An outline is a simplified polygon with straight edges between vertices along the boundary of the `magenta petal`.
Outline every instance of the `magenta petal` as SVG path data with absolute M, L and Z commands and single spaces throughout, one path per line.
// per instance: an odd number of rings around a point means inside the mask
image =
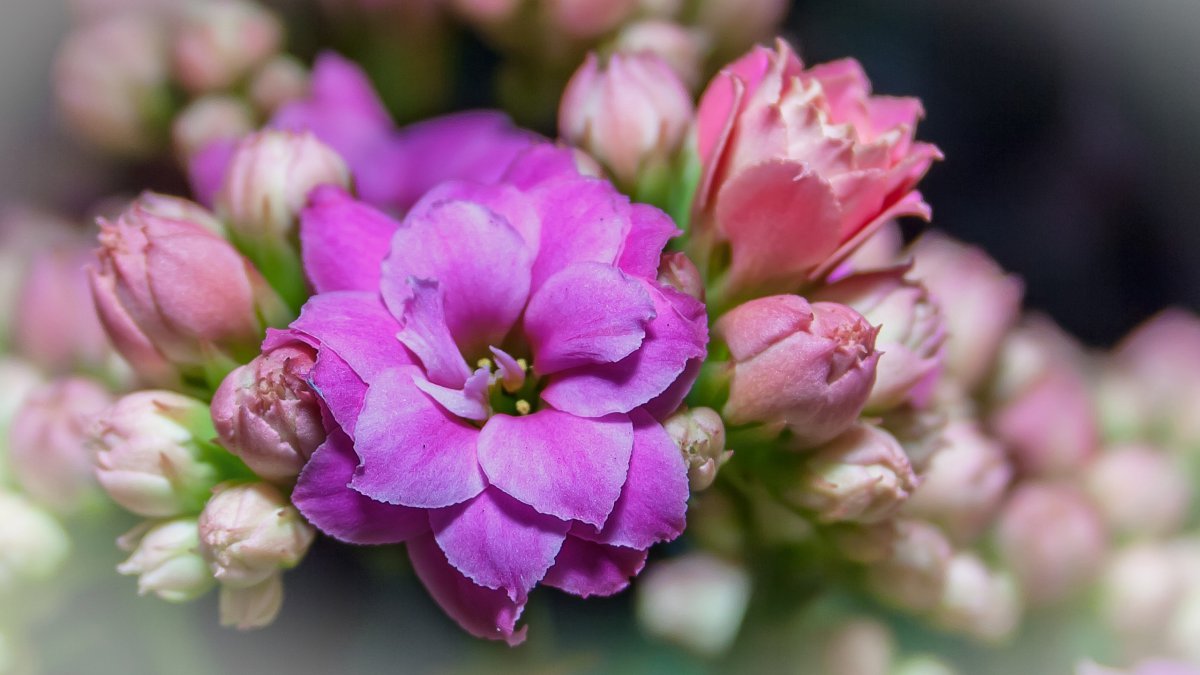
M 508 184 L 487 184 L 458 180 L 439 184 L 424 195 L 408 214 L 409 218 L 424 217 L 430 209 L 444 202 L 453 201 L 463 201 L 476 203 L 500 216 L 520 234 L 531 255 L 536 253 L 540 239 L 540 221 L 531 201 L 524 193 Z
M 606 521 L 625 483 L 634 436 L 631 424 L 625 414 L 596 419 L 587 419 L 553 410 L 546 409 L 524 417 L 494 415 L 479 433 L 479 459 L 490 483 L 541 513 L 565 520 L 577 520 L 599 527 Z
M 456 506 L 430 511 L 430 522 L 437 542 L 450 564 L 475 583 L 488 588 L 504 590 L 512 601 L 524 602 L 529 592 L 542 578 L 555 560 L 570 526 L 568 522 L 538 513 L 492 486 L 476 497 Z
M 344 290 L 378 291 L 381 265 L 393 233 L 400 226 L 397 222 L 383 213 L 355 199 L 339 187 L 322 185 L 310 193 L 308 207 L 301 213 L 300 236 L 304 267 L 317 293 Z
M 524 608 L 524 602 L 514 602 L 502 591 L 485 588 L 472 582 L 460 573 L 450 564 L 432 536 L 428 535 L 410 541 L 406 546 L 415 572 L 440 607 L 467 632 L 477 637 L 505 641 L 510 645 L 518 645 L 525 640 L 526 626 L 516 631 L 515 626 Z
M 490 372 L 485 368 L 479 368 L 467 379 L 462 389 L 453 389 L 434 384 L 420 377 L 413 378 L 416 386 L 436 401 L 446 410 L 457 417 L 478 421 L 486 420 L 489 414 L 488 391 Z
M 607 181 L 591 178 L 574 178 L 570 182 L 558 181 L 536 190 L 536 207 L 542 223 L 540 248 L 533 269 L 533 289 L 537 288 L 554 274 L 574 263 L 587 261 L 614 264 L 631 228 L 628 199 L 616 191 Z
M 554 565 L 546 574 L 541 583 L 584 598 L 592 596 L 609 596 L 624 590 L 644 566 L 647 556 L 646 550 L 608 546 L 568 536 L 562 546 Z
M 418 389 L 412 378 L 420 372 L 414 366 L 387 371 L 371 383 L 355 430 L 355 449 L 362 461 L 350 487 L 378 501 L 415 507 L 438 508 L 460 503 L 480 493 L 486 485 L 476 455 L 477 429 L 454 418 Z
M 708 337 L 702 311 L 697 316 L 695 299 L 655 283 L 642 282 L 654 300 L 656 316 L 646 327 L 646 335 L 640 348 L 629 356 L 615 363 L 585 366 L 553 374 L 541 394 L 542 398 L 557 409 L 587 417 L 597 417 L 616 412 L 627 412 L 663 394 L 684 372 L 690 360 L 703 358 Z
M 655 207 L 644 204 L 635 203 L 631 205 L 631 229 L 622 247 L 618 260 L 618 267 L 632 275 L 647 278 L 656 278 L 663 251 L 668 241 L 681 232 L 669 216 Z
M 654 303 L 642 283 L 626 275 L 615 267 L 598 263 L 577 263 L 563 270 L 548 279 L 532 296 L 525 313 L 525 330 L 534 354 L 534 366 L 537 373 L 543 375 L 583 365 L 615 362 L 629 355 L 642 344 L 646 323 L 655 316 Z
M 634 424 L 634 444 L 627 481 L 608 520 L 598 534 L 587 527 L 576 527 L 573 534 L 599 543 L 641 549 L 645 549 L 656 543 L 672 540 L 684 531 L 689 488 L 686 464 L 679 449 L 660 424 L 646 413 L 639 410 L 630 414 Z
M 320 397 L 336 423 L 352 438 L 354 438 L 357 419 L 361 411 L 367 390 L 367 385 L 336 353 L 328 349 L 324 349 L 319 352 L 316 363 L 309 375 L 311 385 Z
M 526 371 L 516 359 L 506 352 L 494 346 L 489 346 L 497 367 L 497 374 L 505 389 L 511 392 L 517 391 L 524 385 L 526 377 Z
M 410 277 L 406 282 L 408 294 L 395 309 L 400 318 L 401 328 L 397 335 L 398 339 L 420 359 L 429 380 L 443 386 L 455 388 L 461 387 L 470 375 L 470 370 L 447 327 L 441 288 L 438 282 Z
M 409 353 L 396 337 L 400 326 L 382 304 L 375 293 L 356 291 L 340 291 L 311 296 L 302 309 L 300 317 L 291 324 L 291 328 L 319 341 L 322 346 L 336 352 L 368 385 L 378 373 L 393 367 L 415 363 Z
M 512 185 L 521 190 L 527 190 L 541 184 L 564 178 L 571 178 L 580 176 L 577 168 L 573 149 L 548 143 L 535 143 L 515 157 L 500 181 Z
M 293 503 L 309 522 L 328 535 L 345 542 L 366 545 L 397 543 L 427 532 L 429 528 L 428 511 L 386 504 L 371 499 L 353 490 L 348 486 L 358 461 L 349 438 L 339 430 L 333 429 L 325 443 L 318 447 L 301 472 L 291 498 Z
M 226 172 L 238 143 L 237 139 L 219 139 L 210 143 L 191 157 L 187 166 L 188 178 L 195 201 L 212 209 L 217 194 L 222 186 Z
M 485 355 L 489 344 L 501 344 L 529 298 L 532 256 L 521 234 L 499 215 L 480 205 L 462 201 L 444 201 L 410 214 L 393 238 L 390 252 L 383 266 L 382 294 L 389 308 L 399 317 L 409 292 L 406 281 L 411 278 L 436 280 L 441 287 L 446 325 L 463 353 L 474 359 Z

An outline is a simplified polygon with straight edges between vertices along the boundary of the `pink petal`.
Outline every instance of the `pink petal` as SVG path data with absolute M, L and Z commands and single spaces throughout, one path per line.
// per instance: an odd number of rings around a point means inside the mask
M 511 392 L 517 391 L 525 384 L 526 372 L 519 362 L 506 352 L 494 346 L 489 346 L 497 367 L 497 374 L 504 387 Z
M 471 372 L 448 328 L 445 315 L 442 290 L 438 282 L 410 277 L 406 283 L 408 294 L 406 298 L 396 300 L 393 309 L 399 315 L 401 327 L 396 337 L 421 360 L 427 379 L 442 386 L 456 388 L 463 386 Z
M 644 550 L 608 546 L 568 536 L 563 544 L 554 565 L 547 573 L 541 583 L 584 598 L 595 596 L 609 596 L 624 590 L 644 566 L 648 553 Z
M 932 211 L 919 192 L 912 191 L 877 216 L 851 239 L 845 242 L 818 267 L 811 271 L 808 279 L 818 279 L 829 273 L 881 228 L 898 217 L 913 216 L 929 221 Z
M 399 226 L 397 222 L 381 212 L 355 199 L 339 187 L 322 185 L 310 193 L 308 207 L 301 213 L 300 236 L 304 267 L 316 293 L 345 290 L 378 291 L 380 278 L 380 268 L 392 235 Z
M 477 429 L 453 417 L 417 388 L 412 379 L 421 373 L 414 366 L 387 371 L 371 383 L 355 431 L 355 449 L 362 461 L 350 486 L 377 501 L 416 507 L 437 508 L 460 503 L 480 493 L 486 484 L 476 456 Z
M 526 626 L 516 631 L 515 626 L 524 608 L 524 602 L 513 602 L 504 592 L 485 588 L 472 582 L 461 574 L 450 564 L 432 536 L 428 535 L 415 539 L 407 544 L 408 553 L 415 572 L 440 607 L 467 632 L 477 637 L 504 641 L 514 646 L 525 640 Z
M 513 185 L 520 190 L 527 190 L 544 183 L 565 178 L 575 178 L 580 175 L 577 168 L 573 149 L 548 143 L 536 143 L 517 156 L 502 177 L 501 182 Z
M 417 217 L 443 202 L 452 201 L 464 201 L 479 204 L 501 217 L 519 233 L 531 254 L 536 255 L 540 239 L 540 221 L 531 201 L 523 192 L 506 183 L 488 184 L 456 180 L 439 184 L 424 195 L 421 199 L 409 212 L 409 217 Z
M 414 378 L 414 384 L 437 402 L 448 412 L 458 417 L 478 421 L 486 420 L 489 414 L 488 391 L 490 372 L 485 368 L 479 368 L 467 379 L 462 389 L 453 389 L 434 384 L 421 377 Z
M 483 493 L 462 504 L 429 512 L 435 538 L 451 565 L 478 585 L 505 591 L 511 600 L 523 603 L 531 590 L 542 578 L 556 559 L 570 523 L 537 512 L 493 487 L 489 487 Z
M 392 367 L 414 363 L 413 358 L 396 337 L 399 325 L 383 306 L 376 294 L 357 291 L 341 291 L 311 296 L 302 309 L 300 317 L 290 325 L 292 329 L 309 336 L 341 357 L 365 382 L 370 383 L 377 374 Z
M 654 207 L 644 204 L 635 203 L 631 205 L 631 229 L 622 247 L 617 264 L 620 269 L 632 275 L 647 278 L 656 278 L 663 251 L 668 241 L 682 232 L 667 214 Z
M 569 185 L 560 181 L 545 186 L 535 191 L 535 204 L 542 224 L 540 248 L 533 267 L 532 288 L 536 289 L 554 274 L 574 263 L 588 261 L 614 264 L 631 229 L 628 198 L 620 194 L 605 180 L 579 177 L 571 180 Z
M 310 374 L 310 383 L 322 400 L 336 423 L 353 439 L 357 421 L 367 392 L 367 385 L 363 381 L 344 360 L 331 350 L 323 349 L 318 354 L 318 358 Z
M 598 419 L 585 419 L 554 410 L 545 409 L 524 417 L 494 415 L 479 433 L 479 459 L 490 483 L 541 513 L 565 520 L 577 520 L 600 527 L 608 517 L 625 481 L 633 440 L 632 426 L 625 415 L 613 415 Z

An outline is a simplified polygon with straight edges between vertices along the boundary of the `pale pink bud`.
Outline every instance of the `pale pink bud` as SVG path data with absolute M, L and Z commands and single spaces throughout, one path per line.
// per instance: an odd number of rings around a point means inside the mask
M 175 119 L 172 128 L 173 145 L 177 154 L 184 162 L 216 141 L 237 139 L 251 132 L 256 126 L 253 112 L 241 98 L 225 95 L 209 95 L 196 100 L 183 109 Z
M 111 498 L 129 511 L 147 517 L 168 517 L 198 513 L 219 475 L 213 459 L 222 451 L 209 442 L 214 436 L 206 405 L 202 402 L 173 392 L 146 390 L 126 395 L 99 417 L 93 431 L 93 441 L 99 451 L 96 460 L 96 476 Z
M 704 280 L 695 265 L 685 253 L 679 252 L 665 252 L 662 257 L 658 273 L 658 281 L 696 299 L 703 300 L 705 293 Z
M 167 602 L 183 602 L 192 600 L 202 595 L 216 584 L 199 550 L 199 535 L 197 521 L 193 518 L 184 518 L 155 525 L 141 537 L 129 558 L 117 566 L 117 571 L 124 575 L 137 575 L 139 595 L 153 594 Z
M 901 443 L 915 471 L 920 474 L 926 471 L 932 458 L 946 446 L 944 431 L 952 415 L 945 407 L 940 405 L 923 409 L 904 406 L 887 411 L 879 417 L 880 425 L 890 433 Z
M 13 318 L 13 346 L 17 352 L 49 372 L 67 372 L 80 370 L 103 371 L 112 353 L 112 348 L 92 306 L 85 267 L 91 256 L 87 250 L 73 246 L 39 252 L 32 259 L 19 295 Z
M 964 543 L 974 540 L 992 520 L 1000 506 L 1013 474 L 1003 447 L 983 434 L 975 423 L 965 420 L 958 420 L 949 424 L 943 432 L 944 447 L 933 455 L 927 469 L 922 475 L 922 483 L 904 507 L 906 514 L 932 521 L 941 526 L 953 540 Z
M 282 575 L 277 572 L 257 584 L 247 587 L 235 587 L 222 585 L 219 598 L 220 626 L 246 630 L 261 628 L 271 624 L 278 615 L 282 605 L 283 597 Z
M 989 426 L 993 433 L 1008 445 L 1015 464 L 1022 473 L 1041 477 L 1071 475 L 1083 468 L 1098 451 L 1098 424 L 1088 384 L 1083 375 L 1068 364 L 1059 362 L 1046 369 L 1033 385 L 1012 400 L 1005 403 L 989 415 Z
M 759 41 L 776 34 L 788 8 L 788 0 L 702 0 L 697 3 L 697 23 L 717 39 L 724 53 L 740 51 Z
M 719 414 L 710 408 L 701 407 L 684 410 L 678 412 L 666 420 L 663 425 L 668 434 L 680 449 L 688 465 L 689 482 L 693 491 L 701 491 L 711 486 L 720 467 L 732 456 L 733 452 L 725 449 L 725 431 L 724 424 Z
M 1131 535 L 1168 535 L 1178 530 L 1189 512 L 1192 494 L 1192 487 L 1182 466 L 1171 456 L 1159 449 L 1142 445 L 1129 445 L 1112 449 L 1098 457 L 1087 470 L 1086 480 L 1087 488 L 1113 531 Z
M 945 661 L 938 657 L 928 654 L 919 654 L 905 657 L 897 663 L 890 672 L 890 675 L 958 675 L 958 672 Z
M 1109 419 L 1124 421 L 1122 437 L 1149 436 L 1171 446 L 1190 448 L 1200 442 L 1200 411 L 1197 404 L 1200 396 L 1200 318 L 1186 310 L 1171 308 L 1151 317 L 1126 337 L 1112 354 L 1111 375 L 1116 381 L 1102 397 L 1106 424 L 1117 426 Z
M 602 67 L 595 54 L 590 54 L 568 83 L 559 108 L 559 131 L 563 138 L 587 151 L 611 171 L 617 183 L 626 186 L 636 186 L 644 168 L 666 166 L 680 147 L 693 117 L 692 101 L 687 89 L 667 63 L 654 54 L 642 53 L 634 54 L 614 53 Z
M 1013 493 L 999 518 L 997 529 L 997 544 L 1001 555 L 1018 579 L 1022 592 L 1031 605 L 1049 605 L 1065 600 L 1089 582 L 1100 568 L 1109 541 L 1103 522 L 1093 506 L 1076 490 L 1070 486 L 1045 483 L 1025 483 Z
M 1120 549 L 1108 563 L 1100 582 L 1100 615 L 1108 627 L 1128 645 L 1136 649 L 1153 648 L 1165 633 L 1187 587 L 1187 580 L 1178 559 L 1166 545 L 1143 543 Z
M 265 483 L 220 485 L 200 515 L 201 549 L 215 577 L 224 586 L 232 588 L 248 588 L 267 580 L 281 570 L 294 567 L 303 558 L 315 536 L 315 532 L 277 489 Z
M 637 587 L 636 609 L 639 623 L 650 634 L 683 646 L 702 655 L 715 656 L 727 651 L 738 633 L 750 599 L 751 581 L 746 571 L 740 567 L 706 554 L 693 553 L 675 559 L 659 562 L 644 572 Z
M 43 383 L 44 379 L 40 372 L 25 360 L 8 356 L 0 356 L 0 382 L 4 382 L 4 387 L 0 388 L 0 435 L 0 448 L 7 448 L 9 427 L 18 411 L 30 393 Z
M 910 401 L 917 407 L 923 407 L 931 396 L 934 382 L 941 369 L 942 355 L 941 349 L 946 337 L 940 309 L 921 284 L 904 278 L 905 268 L 895 268 L 888 270 L 854 275 L 819 290 L 811 299 L 844 304 L 859 312 L 869 322 L 880 327 L 875 344 L 881 355 L 876 370 L 876 379 L 866 406 L 867 411 L 882 411 Z
M 896 523 L 896 536 L 890 557 L 869 567 L 867 581 L 874 593 L 886 602 L 907 610 L 918 611 L 933 609 L 942 598 L 949 564 L 953 554 L 952 546 L 938 528 L 928 523 L 915 520 L 901 520 Z
M 655 53 L 668 64 L 688 88 L 694 90 L 699 84 L 710 41 L 706 34 L 702 31 L 684 26 L 672 21 L 651 19 L 628 24 L 619 32 L 614 44 L 615 51 L 628 54 L 639 53 Z
M 722 412 L 731 424 L 763 423 L 788 425 L 799 445 L 815 446 L 833 439 L 852 424 L 862 410 L 874 382 L 878 353 L 873 349 L 877 330 L 852 309 L 833 303 L 810 303 L 796 295 L 779 295 L 752 300 L 733 309 L 718 320 L 715 330 L 728 346 L 733 360 L 729 398 Z
M 1174 656 L 1180 657 L 1192 663 L 1200 663 L 1200 642 L 1195 637 L 1200 634 L 1200 585 L 1193 579 L 1180 600 L 1180 604 L 1172 618 L 1165 637 L 1166 651 Z
M 139 374 L 155 383 L 176 384 L 181 370 L 185 376 L 199 378 L 219 369 L 222 375 L 234 361 L 256 354 L 265 326 L 286 322 L 287 314 L 281 300 L 246 259 L 210 229 L 216 220 L 195 205 L 161 196 L 142 197 L 114 222 L 102 221 L 97 266 L 91 269 L 92 294 L 101 320 L 115 346 Z M 188 217 L 191 212 L 202 214 L 199 218 Z
M 9 459 L 14 474 L 23 490 L 38 502 L 60 511 L 69 511 L 78 507 L 93 484 L 92 471 L 93 454 L 87 444 L 88 433 L 95 416 L 111 404 L 111 395 L 96 382 L 82 378 L 64 378 L 43 385 L 30 393 L 16 413 L 9 431 Z
M 823 675 L 889 675 L 895 653 L 894 639 L 889 628 L 881 622 L 866 618 L 845 620 L 824 637 L 821 661 Z
M 813 511 L 820 522 L 836 522 L 851 521 L 863 523 L 879 522 L 891 516 L 917 487 L 918 481 L 901 445 L 886 431 L 865 423 L 858 423 L 816 451 L 807 460 L 802 474 L 797 483 L 785 489 L 784 498 L 797 506 Z
M 235 240 L 250 242 L 272 241 L 290 236 L 312 188 L 327 184 L 349 188 L 350 178 L 346 164 L 338 154 L 311 134 L 274 130 L 265 130 L 245 138 L 236 148 L 216 201 L 217 209 L 228 221 Z
M 66 532 L 55 518 L 22 496 L 0 490 L 0 592 L 11 590 L 21 582 L 44 580 L 54 575 L 66 560 L 70 549 L 70 541 Z
M 911 250 L 914 260 L 911 276 L 924 284 L 940 305 L 947 332 L 945 361 L 948 373 L 970 391 L 977 387 L 992 368 L 1003 339 L 1018 318 L 1024 285 L 1015 277 L 1007 274 L 980 249 L 962 243 L 934 231 L 920 237 Z
M 285 54 L 274 57 L 260 68 L 251 81 L 248 94 L 249 98 L 261 114 L 269 115 L 286 103 L 302 98 L 308 93 L 310 81 L 309 71 L 295 57 Z
M 54 91 L 59 112 L 70 130 L 83 139 L 108 151 L 130 155 L 142 155 L 159 147 L 170 110 L 168 86 L 167 47 L 163 26 L 152 16 L 140 12 L 116 15 L 76 28 L 61 45 L 54 68 Z
M 902 258 L 904 239 L 900 226 L 896 221 L 890 221 L 882 226 L 862 242 L 829 276 L 829 281 L 835 281 L 854 274 L 890 269 L 905 262 Z
M 1021 611 L 1020 597 L 1015 582 L 1009 576 L 990 570 L 974 553 L 964 552 L 955 555 L 949 563 L 943 595 L 934 613 L 936 621 L 945 628 L 991 642 L 1000 641 L 1010 636 L 1017 627 Z
M 215 394 L 211 406 L 213 422 L 221 444 L 244 461 L 255 473 L 268 480 L 285 482 L 295 478 L 309 457 L 325 439 L 319 402 L 307 381 L 315 360 L 315 350 L 305 344 L 293 343 L 275 349 L 232 371 L 225 379 Z
M 240 0 L 204 0 L 189 3 L 182 14 L 173 42 L 174 73 L 184 87 L 194 92 L 206 92 L 231 87 L 279 49 L 282 38 L 282 27 L 277 17 L 258 3 Z
M 629 17 L 637 8 L 638 0 L 543 0 L 544 10 L 552 32 L 560 32 L 568 38 L 576 40 L 587 40 L 604 34 L 614 29 Z

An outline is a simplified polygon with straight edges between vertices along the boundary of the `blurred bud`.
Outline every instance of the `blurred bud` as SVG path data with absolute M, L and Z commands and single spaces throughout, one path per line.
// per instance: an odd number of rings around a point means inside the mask
M 6 483 L 6 464 L 8 452 L 10 425 L 27 397 L 43 383 L 43 378 L 37 369 L 24 360 L 7 356 L 0 356 L 0 382 L 4 382 L 4 387 L 0 388 L 0 484 Z
M 1015 582 L 1008 576 L 991 571 L 974 553 L 964 552 L 955 555 L 949 563 L 943 595 L 935 611 L 935 616 L 938 623 L 948 629 L 963 633 L 990 642 L 997 642 L 1010 636 L 1017 627 L 1021 614 L 1020 598 Z
M 742 568 L 705 554 L 693 553 L 677 558 L 659 562 L 644 572 L 637 588 L 636 609 L 639 622 L 648 633 L 683 646 L 702 655 L 713 656 L 721 654 L 731 646 L 739 630 L 750 599 L 751 583 L 749 575 Z
M 212 374 L 224 375 L 236 361 L 255 355 L 266 325 L 280 325 L 290 318 L 281 300 L 246 259 L 210 229 L 216 221 L 196 204 L 161 196 L 143 196 L 114 222 L 102 221 L 97 266 L 91 269 L 92 290 L 99 316 L 116 348 L 142 377 L 159 384 L 177 384 L 180 376 L 212 379 Z
M 637 9 L 638 0 L 544 0 L 544 6 L 551 31 L 555 33 L 561 33 L 570 39 L 579 41 L 592 39 L 613 30 L 623 22 Z
M 705 293 L 704 281 L 695 265 L 685 253 L 679 252 L 665 252 L 662 257 L 658 273 L 658 279 L 659 283 L 669 286 L 687 295 L 703 301 Z
M 862 618 L 848 620 L 835 627 L 825 638 L 821 657 L 823 675 L 889 675 L 895 651 L 893 636 L 887 626 L 876 620 Z
M 701 0 L 697 4 L 696 15 L 697 23 L 715 38 L 723 54 L 740 53 L 758 41 L 766 39 L 777 33 L 788 9 L 788 2 L 784 0 Z
M 70 549 L 70 541 L 66 532 L 56 519 L 20 495 L 0 491 L 0 583 L 0 592 L 10 590 L 21 582 L 44 580 L 54 575 L 66 560 Z
M 922 284 L 904 279 L 905 268 L 894 268 L 889 270 L 853 275 L 824 288 L 813 295 L 813 299 L 844 304 L 859 312 L 869 322 L 880 327 L 875 346 L 882 354 L 876 369 L 876 380 L 866 405 L 867 411 L 881 411 L 893 408 L 907 401 L 918 407 L 924 407 L 932 394 L 934 381 L 940 371 L 945 330 L 939 308 Z
M 233 86 L 259 64 L 265 61 L 280 48 L 283 29 L 275 15 L 256 2 L 237 0 L 204 0 L 188 3 L 185 7 L 173 41 L 173 56 L 175 75 L 185 88 L 193 92 L 207 92 Z
M 20 292 L 13 319 L 13 345 L 15 350 L 47 371 L 64 373 L 81 370 L 101 372 L 107 365 L 113 351 L 92 306 L 85 267 L 92 254 L 81 247 L 41 251 L 33 257 Z
M 729 347 L 733 361 L 730 394 L 722 414 L 732 424 L 762 423 L 788 425 L 799 445 L 816 446 L 833 439 L 852 424 L 862 410 L 873 385 L 878 354 L 874 349 L 876 331 L 861 315 L 846 307 L 832 303 L 809 303 L 797 295 L 779 295 L 752 300 L 732 309 L 716 322 L 716 331 Z
M 283 54 L 273 58 L 261 67 L 251 81 L 248 94 L 249 98 L 259 112 L 265 116 L 272 114 L 284 104 L 303 98 L 309 92 L 309 72 L 294 56 Z
M 890 557 L 869 567 L 867 580 L 869 586 L 877 596 L 889 603 L 910 611 L 922 611 L 931 609 L 939 603 L 943 595 L 949 565 L 954 550 L 939 529 L 931 524 L 915 520 L 901 520 L 896 522 L 896 536 Z
M 957 675 L 957 671 L 950 666 L 946 662 L 935 656 L 926 654 L 922 654 L 904 658 L 890 671 L 890 675 Z
M 720 415 L 710 408 L 701 407 L 684 410 L 676 413 L 664 422 L 664 428 L 682 452 L 688 466 L 689 481 L 692 491 L 701 491 L 711 486 L 720 467 L 732 456 L 733 452 L 725 449 L 725 428 Z
M 1125 645 L 1136 651 L 1154 650 L 1163 636 L 1187 586 L 1187 581 L 1178 561 L 1167 546 L 1142 542 L 1117 551 L 1107 565 L 1100 583 L 1100 616 L 1110 630 L 1118 636 Z
M 219 603 L 220 624 L 225 627 L 233 627 L 239 630 L 247 630 L 261 628 L 271 624 L 277 616 L 282 605 L 283 596 L 282 575 L 276 572 L 257 584 L 247 587 L 235 587 L 222 585 L 220 592 Z
M 904 448 L 915 471 L 921 476 L 926 471 L 932 458 L 947 445 L 944 432 L 950 416 L 940 403 L 935 407 L 920 409 L 904 406 L 888 411 L 879 417 L 880 425 L 895 437 Z
M 882 522 L 868 524 L 848 523 L 826 529 L 830 540 L 842 556 L 853 562 L 864 564 L 878 563 L 891 557 L 898 534 L 896 523 L 890 519 Z
M 1200 634 L 1200 585 L 1193 579 L 1180 599 L 1180 603 L 1171 619 L 1166 635 L 1166 652 L 1193 663 L 1200 663 L 1200 642 L 1195 637 Z
M 603 67 L 593 52 L 573 75 L 564 92 L 559 111 L 559 131 L 565 140 L 586 150 L 611 171 L 618 184 L 628 188 L 638 185 L 644 176 L 643 170 L 661 169 L 669 165 L 682 143 L 693 117 L 693 107 L 690 94 L 669 65 L 655 54 L 613 54 Z
M 70 130 L 83 139 L 105 150 L 124 155 L 143 155 L 156 149 L 160 144 L 170 112 L 166 39 L 163 26 L 150 15 L 139 13 L 124 13 L 83 25 L 70 33 L 59 49 L 54 68 L 54 92 L 59 111 Z
M 193 600 L 208 591 L 216 583 L 199 551 L 199 538 L 197 521 L 193 518 L 185 518 L 155 525 L 143 535 L 129 558 L 116 568 L 121 575 L 138 575 L 138 594 L 145 595 L 152 593 L 161 599 L 170 602 L 183 602 Z
M 253 112 L 241 98 L 224 95 L 208 95 L 193 101 L 176 116 L 172 128 L 172 138 L 176 154 L 185 163 L 196 154 L 214 142 L 239 138 L 251 132 L 255 127 Z
M 93 441 L 99 451 L 96 460 L 96 476 L 111 498 L 126 509 L 139 515 L 155 518 L 191 514 L 199 511 L 219 477 L 218 469 L 212 462 L 213 453 L 221 451 L 208 441 L 214 437 L 207 406 L 202 402 L 173 392 L 146 390 L 126 395 L 99 417 L 93 432 Z
M 916 488 L 918 481 L 901 446 L 889 433 L 869 424 L 858 423 L 818 450 L 806 462 L 802 476 L 797 483 L 785 489 L 783 496 L 790 503 L 814 511 L 820 522 L 836 522 L 851 521 L 863 523 L 879 522 L 891 516 Z
M 450 4 L 457 13 L 469 22 L 486 26 L 501 23 L 512 17 L 522 3 L 522 0 L 449 0 Z
M 997 543 L 1001 556 L 1016 575 L 1024 595 L 1031 605 L 1042 606 L 1062 602 L 1091 581 L 1102 563 L 1107 546 L 1107 534 L 1102 521 L 1092 505 L 1076 489 L 1065 485 L 1025 483 L 1013 493 L 999 518 L 997 529 Z
M 325 439 L 319 401 L 307 381 L 316 357 L 315 349 L 300 343 L 291 343 L 275 349 L 232 371 L 215 393 L 211 406 L 213 422 L 221 444 L 244 461 L 254 472 L 264 479 L 285 482 L 295 478 L 309 457 Z
M 976 424 L 965 420 L 959 420 L 949 424 L 943 433 L 945 446 L 932 456 L 928 468 L 922 475 L 922 482 L 904 508 L 906 514 L 936 523 L 957 543 L 972 542 L 992 520 L 999 508 L 1013 473 L 1003 447 L 983 434 Z
M 111 404 L 111 395 L 96 382 L 82 378 L 63 378 L 43 385 L 29 393 L 15 415 L 9 433 L 9 461 L 19 485 L 34 500 L 57 511 L 68 512 L 78 508 L 93 485 L 92 470 L 93 455 L 87 444 L 87 437 L 94 417 Z
M 709 48 L 709 39 L 703 31 L 686 27 L 672 21 L 650 19 L 628 24 L 617 35 L 614 45 L 614 50 L 621 53 L 630 54 L 646 53 L 655 54 L 668 64 L 689 90 L 694 90 L 699 86 L 705 59 Z
M 303 558 L 315 536 L 315 532 L 277 489 L 265 483 L 220 485 L 200 516 L 201 549 L 215 577 L 224 586 L 232 588 L 249 588 L 267 580 L 281 570 L 293 567 Z
M 1184 470 L 1173 457 L 1153 447 L 1140 445 L 1130 445 L 1112 449 L 1098 457 L 1087 470 L 1086 483 L 1089 491 L 1106 520 L 1114 532 L 1136 536 L 1156 536 L 1169 535 L 1180 528 L 1189 511 L 1192 495 L 1192 487 Z
M 730 558 L 735 557 L 745 550 L 746 540 L 750 534 L 743 526 L 742 514 L 738 510 L 738 505 L 727 495 L 718 490 L 710 490 L 694 495 L 689 505 L 689 535 L 704 549 Z
M 921 237 L 910 249 L 914 260 L 911 276 L 924 284 L 941 307 L 946 327 L 945 364 L 950 376 L 959 380 L 967 391 L 974 391 L 990 371 L 1005 335 L 1017 319 L 1024 287 L 1017 278 L 1007 274 L 981 250 L 935 232 L 930 232 Z
M 904 237 L 898 223 L 894 220 L 885 224 L 864 240 L 830 275 L 830 281 L 837 281 L 850 275 L 891 269 L 902 263 L 902 250 L 904 246 Z

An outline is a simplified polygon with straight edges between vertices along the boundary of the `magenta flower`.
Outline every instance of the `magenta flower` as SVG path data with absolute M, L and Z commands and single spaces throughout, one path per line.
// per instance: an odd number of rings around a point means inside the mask
M 310 380 L 327 408 L 330 435 L 301 472 L 292 500 L 312 523 L 334 538 L 363 545 L 406 541 L 415 571 L 444 610 L 473 635 L 519 643 L 525 630 L 515 627 L 530 592 L 539 582 L 581 596 L 615 594 L 642 568 L 650 545 L 675 538 L 684 527 L 688 487 L 685 460 L 659 422 L 678 407 L 706 353 L 707 327 L 702 303 L 655 280 L 662 248 L 677 229 L 661 211 L 630 202 L 605 181 L 578 175 L 569 151 L 542 144 L 519 156 L 498 183 L 448 182 L 433 190 L 411 209 L 401 225 L 333 186 L 315 190 L 300 225 L 305 267 L 316 292 L 289 330 L 270 334 L 265 349 L 300 339 L 319 350 Z

